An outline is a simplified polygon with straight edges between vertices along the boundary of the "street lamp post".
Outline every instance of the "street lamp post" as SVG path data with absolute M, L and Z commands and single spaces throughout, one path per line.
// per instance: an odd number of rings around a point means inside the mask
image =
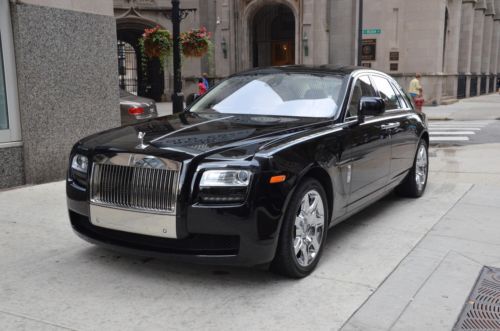
M 358 23 L 358 54 L 357 65 L 360 66 L 362 65 L 362 50 L 363 30 L 363 0 L 359 0 L 359 9 L 358 16 L 359 14 Z
M 174 82 L 174 90 L 172 96 L 173 109 L 173 113 L 179 113 L 183 111 L 184 105 L 184 97 L 182 91 L 181 61 L 180 54 L 180 22 L 181 20 L 179 4 L 179 0 L 171 0 L 172 6 L 171 18 L 173 29 L 173 60 Z

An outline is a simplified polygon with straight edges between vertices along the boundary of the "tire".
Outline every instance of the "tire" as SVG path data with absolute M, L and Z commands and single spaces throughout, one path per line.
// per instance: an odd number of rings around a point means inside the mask
M 310 274 L 315 268 L 321 256 L 327 235 L 329 214 L 325 191 L 321 185 L 317 180 L 311 178 L 307 178 L 298 186 L 291 199 L 284 218 L 279 239 L 275 257 L 271 265 L 272 271 L 285 276 L 293 278 L 302 278 Z
M 422 196 L 425 191 L 426 185 L 427 185 L 429 160 L 428 155 L 428 148 L 427 144 L 425 140 L 421 140 L 419 143 L 413 164 L 413 166 L 407 176 L 404 180 L 396 189 L 396 193 L 401 196 L 417 198 Z

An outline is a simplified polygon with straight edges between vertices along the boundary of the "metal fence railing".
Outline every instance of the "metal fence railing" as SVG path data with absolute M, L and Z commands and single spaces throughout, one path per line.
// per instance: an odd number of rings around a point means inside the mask
M 482 76 L 481 74 L 480 89 L 480 94 L 482 95 L 487 93 L 487 88 L 486 90 L 487 82 L 487 75 L 483 74 Z
M 466 90 L 467 80 L 467 76 L 463 74 L 460 74 L 458 77 L 457 92 L 457 97 L 458 99 L 462 99 L 466 97 Z
M 138 94 L 137 77 L 137 58 L 135 50 L 130 44 L 122 41 L 118 41 L 117 48 L 118 46 L 118 62 L 119 80 L 119 84 L 120 88 L 125 90 L 130 93 L 136 95 Z
M 471 76 L 470 81 L 470 95 L 471 97 L 479 95 L 478 94 L 478 88 L 477 90 L 478 84 L 478 76 Z

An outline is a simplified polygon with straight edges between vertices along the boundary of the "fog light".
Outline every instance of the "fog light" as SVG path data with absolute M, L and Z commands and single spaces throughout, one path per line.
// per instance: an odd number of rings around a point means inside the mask
M 228 204 L 241 203 L 245 201 L 247 193 L 247 187 L 213 187 L 211 188 L 200 188 L 199 195 L 199 199 L 201 203 L 222 204 Z

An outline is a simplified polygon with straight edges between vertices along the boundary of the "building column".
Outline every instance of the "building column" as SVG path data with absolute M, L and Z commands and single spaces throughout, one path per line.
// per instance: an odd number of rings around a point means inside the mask
M 474 19 L 473 38 L 472 47 L 471 68 L 471 72 L 473 76 L 471 79 L 474 79 L 474 76 L 480 75 L 481 72 L 482 58 L 483 36 L 484 30 L 485 12 L 487 8 L 486 4 L 486 0 L 478 0 L 475 8 Z M 471 85 L 476 84 L 475 85 L 476 95 L 479 95 L 480 81 L 480 77 L 471 82 Z M 473 87 L 471 86 L 471 92 Z
M 493 38 L 493 27 L 495 11 L 493 3 L 493 0 L 487 0 L 487 9 L 485 13 L 485 19 L 483 37 L 482 58 L 481 71 L 482 75 L 486 75 L 486 93 L 488 92 L 489 86 L 490 64 L 491 58 L 491 54 Z
M 495 5 L 496 13 L 494 19 L 494 42 L 492 54 L 491 69 L 492 74 L 495 75 L 495 79 L 498 80 L 500 71 L 500 0 L 495 0 Z M 496 89 L 496 80 L 495 82 L 495 91 Z
M 329 24 L 329 59 L 328 63 L 336 65 L 356 64 L 357 44 L 357 1 L 347 1 L 330 1 Z
M 474 8 L 478 0 L 463 0 L 462 7 L 462 15 L 461 19 L 460 32 L 458 69 L 459 74 L 464 74 L 470 77 L 471 70 L 472 48 L 475 11 Z M 466 97 L 469 97 L 470 91 L 470 79 L 467 79 L 466 92 Z
M 446 33 L 447 35 L 445 50 L 444 72 L 446 77 L 443 88 L 443 94 L 455 97 L 457 96 L 458 70 L 458 63 L 459 59 L 457 55 L 459 52 L 459 46 L 461 35 L 462 2 L 449 3 L 448 9 L 449 13 L 449 20 Z

